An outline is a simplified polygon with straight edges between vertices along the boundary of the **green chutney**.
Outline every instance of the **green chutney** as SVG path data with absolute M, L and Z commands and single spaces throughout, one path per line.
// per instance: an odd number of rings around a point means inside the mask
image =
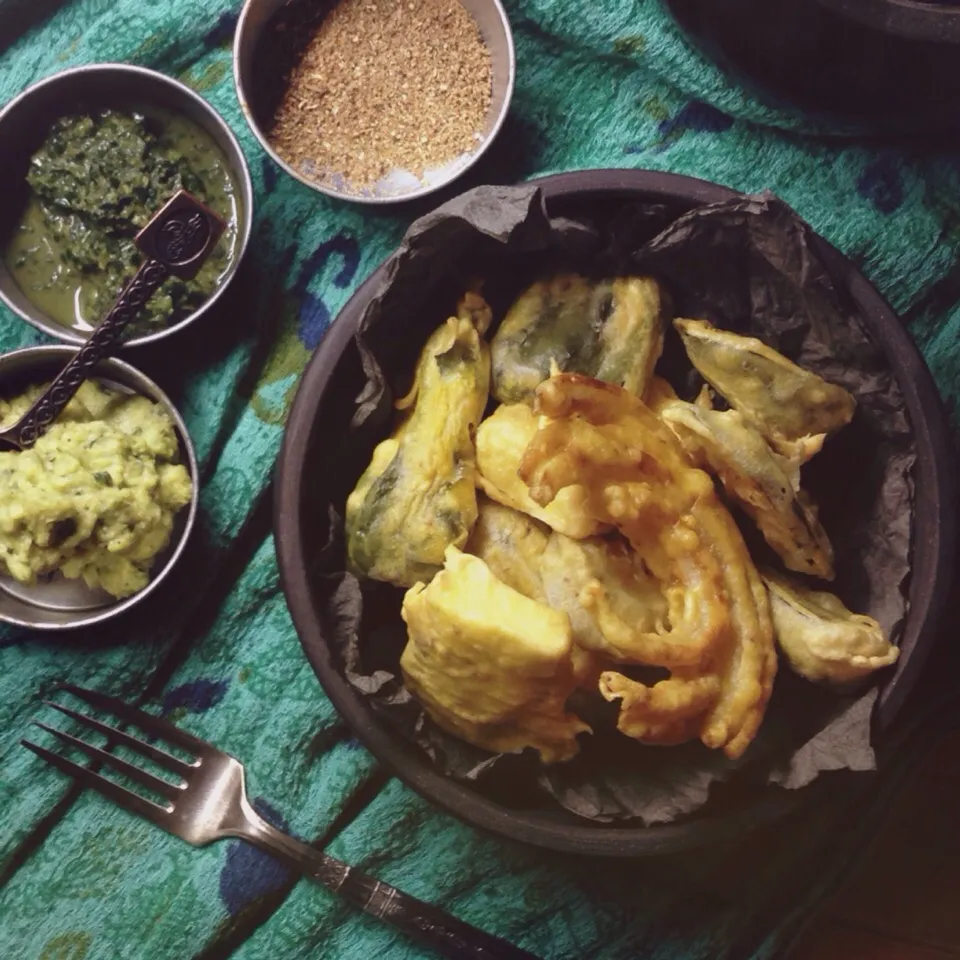
M 134 236 L 179 189 L 189 190 L 229 223 L 227 230 L 195 279 L 168 278 L 147 304 L 136 327 L 140 334 L 180 321 L 199 307 L 220 285 L 236 254 L 239 198 L 226 158 L 210 136 L 194 122 L 167 110 L 152 109 L 120 111 L 109 109 L 65 116 L 54 122 L 42 147 L 31 158 L 27 180 L 32 191 L 23 215 L 5 250 L 6 266 L 28 299 L 54 321 L 81 332 L 90 332 L 110 309 L 122 288 L 144 260 L 134 243 Z

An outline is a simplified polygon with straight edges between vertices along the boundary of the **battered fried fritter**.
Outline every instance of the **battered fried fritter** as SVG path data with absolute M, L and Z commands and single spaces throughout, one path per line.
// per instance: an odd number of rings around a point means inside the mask
M 814 682 L 843 683 L 857 680 L 896 661 L 900 651 L 886 637 L 879 623 L 869 616 L 854 614 L 834 594 L 809 589 L 791 578 L 764 570 L 763 578 L 769 592 L 775 635 L 780 647 L 794 671 Z
M 578 752 L 577 734 L 591 730 L 582 720 L 567 712 L 564 704 L 577 685 L 571 662 L 572 639 L 568 617 L 522 595 L 494 577 L 482 560 L 451 547 L 447 550 L 445 567 L 428 586 L 417 584 L 405 596 L 401 613 L 408 627 L 408 643 L 400 662 L 406 684 L 439 726 L 477 746 L 497 752 L 515 752 L 527 747 L 536 748 L 545 764 L 567 760 Z
M 662 633 L 666 628 L 667 603 L 656 580 L 645 569 L 641 561 L 624 540 L 604 538 L 575 540 L 549 529 L 531 517 L 480 496 L 478 519 L 465 551 L 481 558 L 497 578 L 527 597 L 568 615 L 574 644 L 575 673 L 584 679 L 592 678 L 594 689 L 600 671 L 594 667 L 598 660 L 645 663 L 644 649 L 634 641 L 640 632 Z
M 492 341 L 493 396 L 503 403 L 532 402 L 535 388 L 556 370 L 582 373 L 620 385 L 633 394 L 641 395 L 663 348 L 664 297 L 656 281 L 648 277 L 625 277 L 595 281 L 576 274 L 561 274 L 535 283 L 525 290 L 509 310 Z
M 602 532 L 603 526 L 585 511 L 586 490 L 574 485 L 560 492 L 555 500 L 544 508 L 531 499 L 527 486 L 518 474 L 520 462 L 527 447 L 537 430 L 537 418 L 527 404 L 512 404 L 499 406 L 494 413 L 480 424 L 476 437 L 478 481 L 480 487 L 490 498 L 536 518 L 556 530 L 577 540 Z
M 620 715 L 617 728 L 627 736 L 650 745 L 667 746 L 677 745 L 697 738 L 701 733 L 705 713 L 715 707 L 720 695 L 721 685 L 719 677 L 713 674 L 700 675 L 692 674 L 688 679 L 675 675 L 651 685 L 639 683 L 613 670 L 608 670 L 601 675 L 599 689 L 604 698 L 610 702 L 620 700 Z
M 404 586 L 428 580 L 441 568 L 447 546 L 464 546 L 477 517 L 475 432 L 489 398 L 489 349 L 482 336 L 490 319 L 489 309 L 479 296 L 468 293 L 459 307 L 458 316 L 451 318 L 430 337 L 420 356 L 412 392 L 397 404 L 402 409 L 414 406 L 391 437 L 376 448 L 371 462 L 347 501 L 345 522 L 349 569 L 359 575 Z
M 777 450 L 800 464 L 819 451 L 825 436 L 851 422 L 855 408 L 855 400 L 847 391 L 798 366 L 759 340 L 716 329 L 703 320 L 675 319 L 674 325 L 680 334 L 690 360 L 706 381 L 770 441 Z
M 541 577 L 541 561 L 551 536 L 551 530 L 529 516 L 511 508 L 489 500 L 481 495 L 478 502 L 480 513 L 465 551 L 482 559 L 495 577 L 530 599 L 549 604 Z
M 646 633 L 636 638 L 658 653 L 648 661 L 669 668 L 674 676 L 650 688 L 610 671 L 601 679 L 601 693 L 622 700 L 619 729 L 644 741 L 661 743 L 698 735 L 707 746 L 723 749 L 729 757 L 739 757 L 755 736 L 763 717 L 777 667 L 767 595 L 732 517 L 717 499 L 711 478 L 691 465 L 677 438 L 644 404 L 625 390 L 577 375 L 561 374 L 544 383 L 537 391 L 537 412 L 548 418 L 528 447 L 520 471 L 535 501 L 546 504 L 565 486 L 578 483 L 590 492 L 588 504 L 596 519 L 617 526 L 663 586 L 668 603 L 670 630 L 661 635 Z M 661 700 L 676 704 L 675 716 L 671 719 Z
M 644 638 L 666 631 L 667 604 L 657 582 L 644 568 L 642 562 L 624 541 L 598 538 L 576 541 L 554 531 L 541 559 L 541 577 L 549 606 L 567 613 L 570 619 L 575 647 L 574 664 L 581 685 L 596 692 L 602 672 L 616 660 L 646 663 L 649 644 L 637 643 L 636 637 Z
M 783 560 L 788 569 L 830 580 L 834 577 L 832 545 L 809 499 L 799 488 L 799 475 L 784 459 L 776 454 L 760 434 L 735 410 L 721 412 L 707 409 L 703 406 L 676 400 L 661 404 L 657 414 L 677 435 L 695 464 L 718 476 L 730 496 L 739 503 L 754 521 L 768 543 Z
M 578 541 L 554 532 L 540 558 L 541 576 L 547 604 L 568 614 L 573 628 L 574 641 L 578 646 L 602 655 L 608 660 L 641 663 L 650 663 L 649 635 L 659 636 L 667 631 L 667 602 L 657 581 L 646 571 L 640 558 L 621 540 L 594 538 Z M 651 653 L 656 658 L 662 657 L 659 638 Z
M 574 673 L 578 683 L 595 689 L 600 670 L 597 656 L 580 634 L 585 619 L 590 625 L 594 622 L 577 603 L 576 596 L 568 597 L 570 609 L 547 598 L 548 586 L 559 601 L 558 587 L 544 567 L 545 554 L 552 539 L 560 539 L 569 544 L 580 543 L 556 533 L 526 514 L 492 501 L 480 495 L 478 519 L 465 551 L 481 558 L 497 578 L 526 597 L 570 614 L 574 644 L 571 654 Z M 573 609 L 580 610 L 580 618 L 574 615 Z

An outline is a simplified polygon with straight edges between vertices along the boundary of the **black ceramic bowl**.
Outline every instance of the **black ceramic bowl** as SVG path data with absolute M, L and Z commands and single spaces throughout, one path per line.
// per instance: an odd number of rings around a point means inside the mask
M 786 791 L 775 788 L 753 788 L 708 806 L 685 822 L 647 827 L 593 823 L 566 812 L 545 796 L 539 806 L 516 809 L 433 769 L 427 757 L 373 711 L 368 702 L 344 679 L 338 658 L 325 639 L 313 574 L 330 525 L 321 505 L 326 476 L 339 468 L 331 459 L 344 424 L 343 406 L 351 404 L 364 380 L 354 337 L 365 308 L 383 275 L 382 266 L 355 293 L 319 346 L 304 375 L 289 421 L 279 464 L 276 503 L 276 541 L 283 586 L 303 647 L 327 694 L 370 751 L 420 794 L 469 823 L 502 836 L 564 851 L 608 856 L 641 856 L 724 840 L 780 815 L 830 782 L 823 776 L 806 790 Z M 884 681 L 876 722 L 878 731 L 887 730 L 917 679 L 929 651 L 950 580 L 954 541 L 954 499 L 948 467 L 947 431 L 940 401 L 923 361 L 896 315 L 855 267 L 831 246 L 818 238 L 815 248 L 864 318 L 869 335 L 886 355 L 904 393 L 917 449 L 912 575 L 909 587 L 909 610 L 901 638 L 901 655 L 897 668 Z M 563 174 L 539 180 L 550 214 L 562 214 L 620 200 L 665 204 L 678 214 L 703 204 L 734 199 L 734 191 L 692 178 L 652 172 L 610 170 Z
M 960 126 L 960 4 L 888 0 L 711 0 L 665 0 L 673 15 L 704 53 L 761 100 L 778 107 L 804 111 L 823 131 L 895 133 L 939 131 Z
M 843 15 L 885 33 L 898 36 L 944 43 L 960 44 L 960 4 L 951 0 L 817 0 L 824 6 L 834 10 Z

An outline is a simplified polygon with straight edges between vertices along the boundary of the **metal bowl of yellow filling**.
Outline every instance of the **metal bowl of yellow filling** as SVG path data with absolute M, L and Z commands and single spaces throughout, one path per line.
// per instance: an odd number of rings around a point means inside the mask
M 120 359 L 103 361 L 64 412 L 30 450 L 0 454 L 0 621 L 40 630 L 57 630 L 94 625 L 124 612 L 157 589 L 180 558 L 196 519 L 199 483 L 195 453 L 184 422 L 167 396 L 146 376 Z M 64 366 L 74 351 L 63 345 L 24 349 L 0 357 L 0 427 L 15 423 L 41 388 Z
M 186 281 L 170 276 L 148 303 L 125 342 L 129 346 L 150 343 L 176 333 L 210 310 L 234 277 L 247 246 L 251 232 L 253 189 L 244 155 L 228 125 L 205 100 L 182 83 L 151 70 L 125 64 L 97 64 L 64 70 L 29 87 L 0 110 L 0 175 L 5 186 L 0 209 L 0 301 L 26 321 L 61 342 L 82 343 L 107 312 L 142 260 L 132 238 L 180 187 L 194 193 L 224 219 L 228 227 L 196 278 Z

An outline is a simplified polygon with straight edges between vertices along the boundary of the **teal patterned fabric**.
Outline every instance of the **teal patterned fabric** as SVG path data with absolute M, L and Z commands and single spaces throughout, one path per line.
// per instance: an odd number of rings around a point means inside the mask
M 782 949 L 873 828 L 907 763 L 891 762 L 860 800 L 854 819 L 840 806 L 820 805 L 740 846 L 638 864 L 605 864 L 548 854 L 484 836 L 438 812 L 380 769 L 332 709 L 303 656 L 281 595 L 268 520 L 272 471 L 299 373 L 350 293 L 395 246 L 412 217 L 431 205 L 375 212 L 320 197 L 283 175 L 266 159 L 241 117 L 231 81 L 231 42 L 240 0 L 78 0 L 56 7 L 17 37 L 0 34 L 0 102 L 64 66 L 117 60 L 148 66 L 185 80 L 223 114 L 241 140 L 254 178 L 257 206 L 250 256 L 218 313 L 170 345 L 130 357 L 173 395 L 196 442 L 204 476 L 201 529 L 175 582 L 127 622 L 88 634 L 47 637 L 0 628 L 0 957 L 57 960 L 328 958 L 402 960 L 424 953 L 239 841 L 196 850 L 71 785 L 18 745 L 49 691 L 64 679 L 140 702 L 240 757 L 247 765 L 249 794 L 265 818 L 550 960 L 565 958 L 712 960 L 774 957 Z M 803 118 L 753 99 L 700 57 L 656 0 L 507 0 L 517 46 L 518 74 L 512 116 L 472 182 L 513 182 L 547 172 L 590 167 L 642 167 L 691 174 L 749 191 L 772 189 L 858 264 L 902 314 L 926 356 L 955 423 L 960 412 L 960 306 L 954 265 L 960 252 L 960 152 L 887 142 L 881 146 L 816 139 Z M 0 350 L 38 343 L 43 339 L 9 313 L 0 313 Z M 0 24 L 25 23 L 26 0 L 0 0 Z

